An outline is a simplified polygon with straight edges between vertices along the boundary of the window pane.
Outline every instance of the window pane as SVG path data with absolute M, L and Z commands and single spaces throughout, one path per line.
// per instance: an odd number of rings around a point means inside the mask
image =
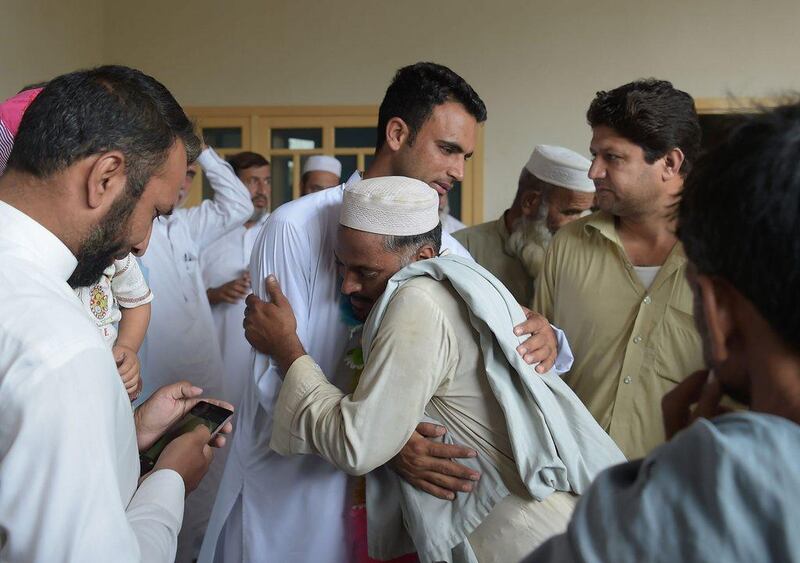
M 272 210 L 274 211 L 278 206 L 291 200 L 293 193 L 292 187 L 293 171 L 293 161 L 291 156 L 274 156 L 270 159 L 272 180 Z
M 338 128 L 335 129 L 335 147 L 340 148 L 370 148 L 375 146 L 376 136 L 376 127 L 348 127 Z
M 242 131 L 240 127 L 228 127 L 226 128 L 203 128 L 202 134 L 208 145 L 215 148 L 225 149 L 230 148 L 242 148 Z
M 322 128 L 307 128 L 303 129 L 299 128 L 295 129 L 271 129 L 271 138 L 272 148 L 281 149 L 309 149 L 320 148 L 322 145 Z
M 357 155 L 337 155 L 336 158 L 341 162 L 342 166 L 341 181 L 346 182 L 352 174 L 356 171 L 357 167 Z

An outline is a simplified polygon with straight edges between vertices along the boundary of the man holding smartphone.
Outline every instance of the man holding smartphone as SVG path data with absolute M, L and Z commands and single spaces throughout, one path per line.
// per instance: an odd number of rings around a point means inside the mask
M 147 449 L 198 403 L 202 390 L 184 381 L 159 389 L 133 413 L 111 353 L 90 318 L 83 311 L 71 288 L 91 283 L 118 256 L 145 249 L 154 218 L 171 212 L 187 166 L 199 153 L 199 143 L 186 116 L 167 89 L 151 77 L 125 67 L 110 66 L 68 74 L 52 80 L 25 112 L 4 174 L 0 182 L 0 400 L 0 561 L 173 561 L 185 497 L 203 477 L 213 456 L 210 445 L 224 445 L 223 436 L 210 443 L 211 435 L 204 425 L 173 440 L 164 450 L 150 473 L 140 477 L 138 453 Z

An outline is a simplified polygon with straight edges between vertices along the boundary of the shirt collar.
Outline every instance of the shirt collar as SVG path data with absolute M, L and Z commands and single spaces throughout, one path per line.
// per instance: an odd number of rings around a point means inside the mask
M 345 188 L 354 184 L 361 181 L 362 179 L 362 175 L 360 171 L 356 170 L 351 175 L 348 179 L 343 185 Z
M 584 230 L 590 234 L 594 231 L 598 233 L 619 247 L 625 256 L 624 248 L 618 235 L 616 228 L 615 217 L 611 214 L 603 210 L 599 210 L 588 217 L 583 226 Z M 678 241 L 673 248 L 664 264 L 665 265 L 673 261 L 679 264 L 686 260 L 686 256 L 681 242 Z
M 22 250 L 21 256 L 34 261 L 43 268 L 53 273 L 65 281 L 71 276 L 77 265 L 77 260 L 70 250 L 51 232 L 27 215 L 7 203 L 0 201 L 0 240 Z

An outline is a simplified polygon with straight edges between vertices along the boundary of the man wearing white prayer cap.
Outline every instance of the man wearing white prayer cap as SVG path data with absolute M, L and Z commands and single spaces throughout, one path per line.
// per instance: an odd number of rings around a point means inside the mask
M 347 539 L 351 521 L 360 519 L 359 513 L 350 510 L 347 475 L 324 459 L 313 456 L 282 456 L 269 447 L 280 380 L 277 365 L 259 346 L 260 316 L 249 313 L 245 319 L 248 340 L 258 353 L 252 356 L 253 366 L 238 413 L 237 431 L 199 559 L 200 563 L 274 560 L 352 562 L 352 542 Z M 333 252 L 345 187 L 362 179 L 356 171 L 345 184 L 285 203 L 269 217 L 254 246 L 250 269 L 254 293 L 246 299 L 247 312 L 257 313 L 269 297 L 263 281 L 270 273 L 277 276 L 295 309 L 298 333 L 309 354 L 327 372 L 334 374 L 347 354 L 353 319 L 348 302 L 339 299 L 337 268 Z M 486 120 L 486 108 L 478 95 L 463 78 L 445 66 L 422 61 L 398 70 L 384 97 L 379 110 L 375 157 L 363 175 L 368 178 L 402 175 L 422 180 L 436 193 L 446 193 L 457 182 L 463 180 L 465 160 L 474 152 L 479 124 Z M 470 491 L 478 474 L 455 461 L 473 453 L 469 448 L 439 443 L 444 428 L 422 423 L 392 464 L 394 469 L 413 485 L 441 498 L 453 498 L 456 492 Z M 562 372 L 569 370 L 573 358 L 563 333 L 552 328 L 545 318 L 531 313 L 517 331 L 524 337 L 517 352 L 542 374 L 554 365 Z M 442 235 L 442 247 L 468 257 L 468 252 L 449 235 Z M 352 389 L 352 378 L 331 381 L 347 392 Z M 298 530 L 314 529 L 314 542 Z
M 340 275 L 342 297 L 349 300 L 356 318 L 365 322 L 358 349 L 354 391 L 349 394 L 340 390 L 306 352 L 298 336 L 292 307 L 272 275 L 267 281 L 271 302 L 260 313 L 267 328 L 263 345 L 277 363 L 283 380 L 278 396 L 270 446 L 280 454 L 318 454 L 351 475 L 367 475 L 366 502 L 371 557 L 385 561 L 416 550 L 420 561 L 515 561 L 550 536 L 563 530 L 579 495 L 599 471 L 625 458 L 575 395 L 553 370 L 540 377 L 514 351 L 519 342 L 511 330 L 524 317 L 514 298 L 495 277 L 469 259 L 449 254 L 438 258 L 442 229 L 439 219 L 437 194 L 421 181 L 403 177 L 384 177 L 365 180 L 345 188 L 334 249 Z M 472 494 L 445 501 L 412 488 L 384 465 L 400 451 L 421 419 L 442 423 L 450 430 L 448 438 L 478 451 L 470 465 L 483 475 Z M 553 475 L 553 466 L 564 467 Z
M 533 297 L 535 280 L 541 267 L 545 252 L 554 233 L 564 225 L 590 213 L 594 200 L 595 184 L 587 177 L 591 161 L 571 150 L 563 147 L 538 144 L 520 174 L 516 196 L 511 206 L 499 219 L 459 231 L 453 234 L 470 252 L 476 261 L 496 275 L 523 304 L 530 305 Z
M 301 195 L 306 195 L 339 185 L 342 167 L 341 162 L 334 157 L 325 155 L 312 155 L 307 159 L 302 172 L 300 187 Z

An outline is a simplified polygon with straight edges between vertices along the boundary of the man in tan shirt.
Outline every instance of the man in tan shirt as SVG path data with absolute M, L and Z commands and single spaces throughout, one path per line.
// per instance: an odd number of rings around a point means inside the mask
M 563 226 L 589 213 L 594 201 L 594 186 L 587 174 L 591 163 L 579 154 L 563 147 L 539 145 L 534 150 L 528 162 L 520 174 L 516 196 L 511 207 L 505 211 L 499 219 L 457 231 L 453 235 L 470 253 L 476 261 L 501 280 L 521 304 L 530 307 L 533 297 L 534 283 L 542 264 L 545 252 L 554 233 Z
M 270 318 L 267 348 L 285 376 L 277 402 L 271 447 L 280 454 L 318 454 L 354 476 L 383 470 L 367 487 L 370 545 L 379 559 L 403 554 L 387 549 L 395 535 L 410 535 L 422 561 L 448 559 L 467 561 L 460 549 L 473 550 L 481 562 L 519 560 L 531 546 L 562 529 L 577 497 L 600 470 L 623 459 L 622 454 L 554 370 L 540 376 L 514 352 L 519 340 L 511 335 L 511 327 L 523 314 L 507 290 L 495 278 L 471 261 L 455 256 L 427 261 L 438 253 L 441 232 L 436 195 L 422 182 L 398 176 L 365 180 L 345 190 L 335 252 L 342 280 L 341 290 L 359 320 L 364 320 L 363 364 L 355 391 L 349 396 L 333 385 L 304 350 L 296 334 L 293 312 L 274 281 L 268 282 L 273 303 L 263 309 Z M 424 415 L 445 424 L 453 440 L 474 447 L 482 477 L 473 493 L 452 501 L 440 500 L 404 485 L 410 502 L 381 493 L 373 505 L 368 498 L 394 473 L 381 467 L 398 452 Z M 378 525 L 402 507 L 404 525 Z
M 599 92 L 586 114 L 593 133 L 590 149 L 594 159 L 588 176 L 595 182 L 599 212 L 561 229 L 550 247 L 536 291 L 533 307 L 565 330 L 576 359 L 565 379 L 629 458 L 642 457 L 664 440 L 660 404 L 661 398 L 688 374 L 703 367 L 701 340 L 695 326 L 691 290 L 685 278 L 686 256 L 675 235 L 674 208 L 686 177 L 699 151 L 700 129 L 692 98 L 665 81 L 651 80 L 630 83 L 608 92 Z

